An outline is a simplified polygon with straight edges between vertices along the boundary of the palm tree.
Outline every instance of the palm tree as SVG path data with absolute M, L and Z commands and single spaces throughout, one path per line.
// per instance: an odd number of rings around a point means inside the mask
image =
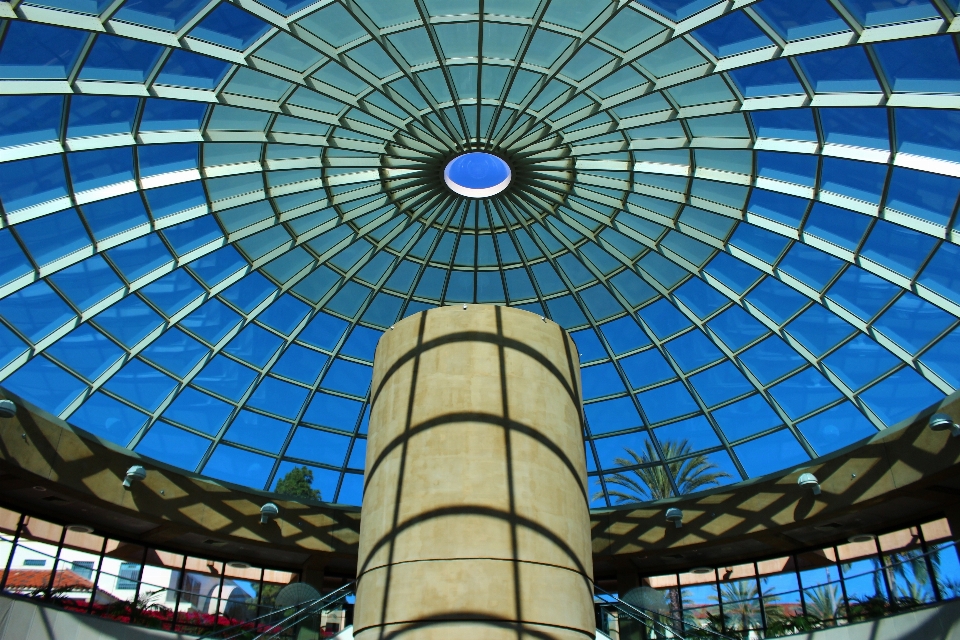
M 606 478 L 606 483 L 621 486 L 623 490 L 608 491 L 611 498 L 615 498 L 618 503 L 641 502 L 671 497 L 675 496 L 669 475 L 674 476 L 678 488 L 681 494 L 690 493 L 702 487 L 720 484 L 720 479 L 731 477 L 728 473 L 722 471 L 702 453 L 682 460 L 675 459 L 691 453 L 691 447 L 686 439 L 678 442 L 666 441 L 662 444 L 664 455 L 668 461 L 665 465 L 649 466 L 611 475 Z M 659 461 L 659 457 L 651 441 L 647 439 L 645 443 L 645 453 L 639 454 L 631 448 L 624 448 L 629 458 L 615 458 L 615 464 L 622 467 L 647 464 Z M 603 496 L 602 491 L 596 493 L 593 499 L 599 499 Z
M 727 630 L 742 631 L 761 627 L 760 601 L 758 597 L 758 591 L 755 580 L 741 580 L 733 582 L 723 583 L 720 588 L 724 615 Z
M 823 623 L 831 623 L 837 616 L 838 609 L 840 608 L 840 600 L 838 588 L 835 584 L 824 584 L 814 588 L 805 590 L 804 595 L 806 603 L 807 615 Z

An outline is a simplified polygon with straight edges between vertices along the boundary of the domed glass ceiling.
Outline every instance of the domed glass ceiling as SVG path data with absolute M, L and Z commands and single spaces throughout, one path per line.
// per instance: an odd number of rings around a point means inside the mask
M 593 507 L 618 503 L 617 470 L 643 481 L 638 497 L 657 497 L 770 473 L 835 450 L 898 422 L 960 386 L 960 290 L 957 203 L 960 184 L 960 70 L 954 34 L 959 0 L 652 0 L 611 2 L 572 0 L 27 0 L 0 3 L 0 323 L 0 384 L 77 426 L 162 461 L 231 482 L 269 489 L 293 466 L 308 465 L 325 500 L 357 504 L 361 497 L 372 354 L 381 331 L 406 315 L 445 303 L 508 304 L 548 316 L 574 333 L 581 355 Z M 507 190 L 489 199 L 463 199 L 444 187 L 441 169 L 457 153 L 492 150 L 509 161 L 514 176 Z

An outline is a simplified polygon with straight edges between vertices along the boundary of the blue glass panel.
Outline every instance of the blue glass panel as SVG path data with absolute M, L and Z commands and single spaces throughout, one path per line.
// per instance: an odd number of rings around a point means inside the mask
M 749 294 L 746 299 L 755 307 L 780 325 L 800 310 L 810 300 L 795 290 L 772 278 L 768 277 Z
M 735 441 L 774 427 L 780 426 L 783 422 L 761 395 L 755 395 L 713 412 L 713 416 L 729 441 Z
M 65 336 L 61 338 L 47 349 L 46 353 L 70 369 L 89 380 L 94 380 L 123 357 L 124 351 L 101 333 L 88 324 L 83 324 Z
M 200 55 L 180 49 L 175 49 L 167 59 L 160 74 L 155 81 L 159 84 L 163 84 L 211 90 L 215 89 L 230 67 L 229 63 L 218 59 Z
M 780 263 L 778 269 L 818 291 L 822 291 L 836 275 L 845 263 L 839 259 L 819 250 L 800 243 L 795 243 Z
M 365 465 L 366 451 L 366 440 L 362 438 L 354 438 L 353 444 L 348 462 L 349 467 L 357 469 L 363 469 Z M 340 500 L 343 500 L 343 490 L 341 489 L 341 496 Z
M 693 35 L 711 51 L 716 56 L 721 57 L 741 53 L 773 44 L 755 24 L 741 12 L 734 12 L 722 18 L 708 23 L 694 31 Z
M 217 355 L 197 374 L 193 381 L 196 386 L 210 391 L 233 401 L 238 401 L 249 388 L 257 376 L 256 372 L 222 355 Z
M 66 196 L 68 194 L 62 156 L 54 155 L 3 163 L 4 171 L 0 173 L 0 200 L 8 212 L 18 209 L 24 208 Z
M 614 353 L 618 355 L 641 348 L 650 344 L 650 340 L 634 319 L 628 316 L 605 324 L 600 327 L 603 334 Z
M 801 56 L 797 60 L 817 93 L 846 92 L 880 92 L 881 88 L 863 48 L 853 47 L 830 50 Z
M 800 355 L 778 336 L 772 335 L 763 341 L 741 354 L 739 358 L 761 383 L 765 385 L 798 368 L 806 362 Z
M 813 305 L 788 325 L 786 331 L 795 338 L 814 355 L 819 357 L 855 331 L 854 327 L 840 318 L 835 314 L 818 305 Z
M 90 203 L 82 206 L 83 216 L 95 239 L 99 241 L 148 223 L 150 219 L 139 194 L 131 193 L 126 195 Z
M 159 219 L 188 210 L 202 207 L 206 210 L 206 200 L 202 187 L 199 182 L 188 182 L 150 190 L 145 193 L 153 218 Z
M 117 19 L 168 31 L 177 31 L 205 4 L 204 0 L 127 0 L 121 8 L 115 15 Z
M 221 444 L 216 448 L 203 469 L 203 474 L 210 477 L 239 485 L 260 488 L 264 486 L 273 467 L 274 459 L 269 457 Z
M 812 111 L 808 109 L 775 109 L 767 111 L 751 111 L 750 116 L 757 135 L 763 137 L 796 140 L 817 141 L 816 128 L 812 116 Z
M 676 374 L 662 355 L 655 349 L 649 349 L 620 360 L 621 365 L 632 387 L 637 389 L 675 378 Z
M 192 130 L 199 129 L 207 108 L 206 104 L 174 100 L 151 98 L 146 100 L 140 124 L 140 131 Z
M 586 400 L 624 392 L 624 386 L 614 365 L 608 363 L 581 368 L 581 379 L 583 390 L 583 398 Z
M 789 467 L 797 465 L 810 459 L 794 435 L 789 430 L 781 430 L 771 434 L 737 446 L 734 450 L 749 476 L 754 477 L 762 476 Z
M 817 202 L 811 210 L 804 228 L 804 234 L 809 234 L 825 240 L 839 247 L 852 251 L 856 250 L 863 235 L 870 222 L 870 217 L 847 210 Z
M 857 267 L 853 266 L 848 268 L 827 293 L 828 298 L 836 302 L 863 320 L 869 320 L 882 308 L 901 290 L 897 286 Z
M 213 299 L 200 306 L 197 310 L 193 312 L 180 321 L 179 326 L 206 341 L 210 344 L 215 345 L 235 327 L 241 322 L 241 317 L 218 300 Z
M 309 392 L 308 389 L 271 377 L 267 377 L 262 380 L 248 400 L 246 405 L 277 415 L 291 419 L 297 418 Z
M 350 334 L 347 340 L 341 349 L 341 353 L 347 355 L 372 362 L 377 344 L 383 333 L 375 330 L 360 326 L 356 326 Z
M 183 269 L 178 269 L 141 289 L 141 294 L 168 316 L 176 314 L 193 301 L 204 294 L 203 288 Z
M 674 20 L 678 21 L 690 16 L 714 4 L 714 0 L 648 0 L 644 3 L 651 6 L 664 15 Z
M 665 338 L 692 325 L 690 321 L 684 316 L 667 300 L 660 300 L 642 309 L 637 313 L 654 332 L 658 338 Z
M 181 256 L 193 250 L 223 238 L 223 233 L 213 216 L 207 215 L 174 226 L 165 228 L 162 233 L 177 254 Z
M 135 98 L 76 95 L 71 98 L 67 131 L 68 137 L 78 137 L 124 133 L 131 133 L 139 100 Z
M 192 169 L 199 167 L 199 145 L 194 143 L 187 143 L 183 144 L 171 144 L 138 146 L 138 162 L 141 176 L 152 176 L 170 172 Z
M 809 0 L 799 5 L 792 0 L 764 0 L 754 6 L 757 11 L 785 40 L 796 40 L 850 30 L 849 26 L 835 11 L 826 0 Z
M 943 226 L 947 224 L 960 192 L 960 181 L 954 178 L 896 167 L 892 174 L 886 206 L 934 223 Z
M 94 256 L 52 275 L 48 279 L 76 306 L 84 312 L 111 295 L 120 291 L 124 288 L 124 284 L 101 256 Z
M 338 293 L 326 304 L 326 308 L 348 317 L 354 317 L 366 301 L 372 291 L 368 288 L 351 281 L 345 283 Z
M 328 427 L 335 429 L 352 433 L 357 424 L 363 404 L 357 401 L 322 393 L 316 393 L 312 399 L 308 408 L 303 417 L 303 421 L 311 424 Z
M 960 388 L 960 362 L 955 355 L 960 352 L 960 330 L 955 329 L 940 340 L 921 357 L 920 361 L 955 389 Z
M 0 146 L 11 146 L 58 139 L 59 135 L 64 100 L 62 96 L 0 96 Z
M 750 213 L 794 228 L 798 228 L 808 205 L 808 200 L 761 189 L 755 189 L 752 193 L 747 209 Z M 743 237 L 747 232 L 740 232 L 746 225 L 740 225 L 732 240 L 733 244 L 750 242 Z
M 35 357 L 4 381 L 4 388 L 45 410 L 56 415 L 61 413 L 81 394 L 86 391 L 87 385 L 44 357 Z
M 832 158 L 824 158 L 821 180 L 821 188 L 830 191 L 852 198 L 874 203 L 879 203 L 887 172 L 887 166 Z
M 158 422 L 148 432 L 135 449 L 140 454 L 193 472 L 210 445 L 210 441 L 192 433 L 173 427 L 162 422 Z
M 20 277 L 33 272 L 33 267 L 9 231 L 7 229 L 0 231 L 0 284 L 6 284 Z
M 234 406 L 200 392 L 190 387 L 186 387 L 177 396 L 172 403 L 168 406 L 163 415 L 167 419 L 203 432 L 210 435 L 217 435 L 234 410 Z
M 27 344 L 17 336 L 4 325 L 0 324 L 0 367 L 5 367 L 16 359 L 29 351 Z
M 67 154 L 67 158 L 74 190 L 81 191 L 97 188 L 134 179 L 132 148 L 127 147 L 118 147 L 109 149 L 97 150 Z
M 221 295 L 223 299 L 237 307 L 244 313 L 249 313 L 275 291 L 276 287 L 268 280 L 259 273 L 254 271 L 226 289 Z
M 883 220 L 878 220 L 861 251 L 862 256 L 882 265 L 908 278 L 912 279 L 937 242 L 934 238 Z
M 563 327 L 568 330 L 581 325 L 586 324 L 587 320 L 571 295 L 558 298 L 554 298 L 547 301 L 547 305 L 552 319 Z
M 138 40 L 105 34 L 100 34 L 85 61 L 79 75 L 80 79 L 143 83 L 163 52 L 163 47 Z
M 960 160 L 960 113 L 952 110 L 910 109 L 899 108 L 895 110 L 897 142 L 896 149 L 901 152 L 956 162 Z
M 704 319 L 722 307 L 728 302 L 727 298 L 716 290 L 697 278 L 692 278 L 676 290 L 675 295 L 685 306 L 696 314 L 700 319 Z
M 824 455 L 831 452 L 873 435 L 877 432 L 876 428 L 871 424 L 855 406 L 847 401 L 839 405 L 800 423 L 796 425 L 802 434 L 819 455 Z
M 180 330 L 173 328 L 164 333 L 140 353 L 141 357 L 160 367 L 180 377 L 184 377 L 209 351 L 205 345 L 191 338 Z
M 607 353 L 595 331 L 591 329 L 585 329 L 570 334 L 576 345 L 580 358 L 580 362 L 589 362 L 607 357 Z
M 655 297 L 657 293 L 654 289 L 638 276 L 634 273 L 629 271 L 625 271 L 613 277 L 610 281 L 614 287 L 626 300 L 630 305 L 637 306 Z
M 600 463 L 601 468 L 605 470 L 635 465 L 639 462 L 645 462 L 659 459 L 653 451 L 649 435 L 645 432 L 637 432 L 624 435 L 598 439 L 593 441 Z M 646 457 L 638 461 L 637 457 Z M 647 458 L 648 452 L 653 454 Z M 630 454 L 635 452 L 636 456 Z
M 270 370 L 277 374 L 309 385 L 313 385 L 329 358 L 325 354 L 293 344 L 288 347 L 280 358 Z
M 696 417 L 657 428 L 654 433 L 662 445 L 665 454 L 668 458 L 675 457 L 670 454 L 680 455 L 689 452 L 720 446 L 721 442 L 713 428 L 703 416 Z
M 666 343 L 665 348 L 685 373 L 692 370 L 721 359 L 723 355 L 700 330 L 695 330 L 687 333 Z
M 652 423 L 656 423 L 698 411 L 699 407 L 684 386 L 679 381 L 638 394 L 638 398 L 648 420 Z
M 369 388 L 372 377 L 372 367 L 339 359 L 335 359 L 325 375 L 321 386 L 326 389 L 337 391 L 361 397 L 365 396 Z
M 187 268 L 208 287 L 212 288 L 248 267 L 248 263 L 231 244 L 208 254 L 189 264 Z
M 104 386 L 108 390 L 126 399 L 149 412 L 155 411 L 177 386 L 177 381 L 138 360 L 132 360 L 114 374 Z
M 861 400 L 889 427 L 908 418 L 912 418 L 914 414 L 942 400 L 945 395 L 911 368 L 903 368 L 861 395 Z
M 39 281 L 0 300 L 0 315 L 18 331 L 33 342 L 38 342 L 76 317 L 75 313 L 71 310 L 46 282 Z
M 64 211 L 25 222 L 16 227 L 16 232 L 32 257 L 40 265 L 48 264 L 70 254 L 88 247 L 92 244 L 76 211 L 70 209 Z
M 793 71 L 789 63 L 785 60 L 774 60 L 769 62 L 743 67 L 729 71 L 730 75 L 744 96 L 748 98 L 763 96 L 798 94 L 803 93 L 803 88 Z
M 910 293 L 905 293 L 886 311 L 874 323 L 875 329 L 888 337 L 909 352 L 915 354 L 954 322 L 954 318 L 940 309 Z
M 268 331 L 258 326 L 251 324 L 246 327 L 224 347 L 223 351 L 247 362 L 257 367 L 263 367 L 272 357 L 283 344 L 283 339 Z
M 95 316 L 92 321 L 127 347 L 132 347 L 163 324 L 163 319 L 145 303 L 135 296 L 127 296 Z
M 321 495 L 321 499 L 327 500 L 331 499 L 335 492 L 337 484 L 341 475 L 339 471 L 334 471 L 310 466 L 306 466 L 308 470 L 312 479 L 311 485 L 314 490 L 319 491 Z M 279 466 L 273 480 L 272 490 L 276 490 L 277 482 L 295 468 L 299 468 L 305 465 L 288 461 L 283 461 Z
M 932 37 L 897 40 L 878 43 L 873 46 L 889 83 L 895 92 L 916 92 L 935 93 L 960 91 L 960 65 L 952 39 L 949 35 Z
M 635 428 L 643 426 L 643 422 L 630 398 L 619 398 L 585 405 L 584 410 L 591 433 L 598 434 Z
M 70 416 L 69 423 L 99 437 L 123 446 L 127 445 L 133 437 L 147 422 L 148 416 L 100 392 L 96 392 L 85 401 L 76 412 Z
M 843 0 L 844 4 L 861 24 L 865 26 L 872 26 L 932 18 L 941 16 L 934 6 L 925 0 L 909 0 L 893 4 L 880 0 Z
M 244 410 L 237 415 L 224 436 L 226 440 L 260 449 L 274 454 L 278 453 L 291 429 L 290 424 L 263 415 Z
M 120 271 L 127 281 L 132 282 L 155 271 L 165 265 L 170 265 L 174 260 L 164 244 L 156 233 L 127 242 L 114 249 L 108 251 L 107 254 L 115 267 Z
M 889 149 L 890 145 L 887 114 L 886 108 L 820 108 L 819 112 L 824 138 L 827 143 L 854 146 L 882 149 Z M 896 113 L 898 117 L 903 110 L 898 109 Z M 898 132 L 899 136 L 900 125 L 898 121 Z
M 815 186 L 818 161 L 816 156 L 806 154 L 759 151 L 757 155 L 757 175 L 763 177 L 785 182 L 789 182 L 811 187 Z
M 813 368 L 809 368 L 772 387 L 770 391 L 772 396 L 791 418 L 796 419 L 841 397 L 839 390 L 834 386 L 819 372 Z
M 789 242 L 787 238 L 750 224 L 739 224 L 730 241 L 730 244 L 737 247 L 759 259 L 763 260 L 769 264 L 774 264 L 786 248 Z
M 900 364 L 899 360 L 888 351 L 874 341 L 863 335 L 859 335 L 824 360 L 824 364 L 846 384 L 852 389 L 856 390 L 872 382 Z
M 588 310 L 595 320 L 601 321 L 625 311 L 620 304 L 603 285 L 596 285 L 579 292 L 581 297 Z
M 199 24 L 190 31 L 189 36 L 238 50 L 244 50 L 266 32 L 270 25 L 251 14 L 228 3 L 223 3 L 204 17 Z
M 282 295 L 257 317 L 258 321 L 287 335 L 299 324 L 309 311 L 309 307 L 290 295 Z
M 350 439 L 346 436 L 301 426 L 297 428 L 294 436 L 287 450 L 288 456 L 338 467 L 343 466 L 346 462 L 345 458 Z
M 726 361 L 691 377 L 690 381 L 704 403 L 708 406 L 712 406 L 751 392 L 756 389 L 740 372 L 733 363 Z
M 766 334 L 768 330 L 762 324 L 747 313 L 740 306 L 734 306 L 718 315 L 706 325 L 731 349 L 735 351 Z
M 299 334 L 298 339 L 302 342 L 330 351 L 334 349 L 348 326 L 347 322 L 339 318 L 323 313 L 318 313 Z
M 960 263 L 960 248 L 953 244 L 943 243 L 916 281 L 924 286 L 955 302 L 960 303 L 960 273 L 957 272 L 956 265 Z
M 87 32 L 39 24 L 22 20 L 9 21 L 0 52 L 0 77 L 12 79 L 65 79 L 71 70 L 87 37 Z
M 718 253 L 706 267 L 705 272 L 712 276 L 739 295 L 741 295 L 762 277 L 763 273 L 742 261 L 725 253 Z

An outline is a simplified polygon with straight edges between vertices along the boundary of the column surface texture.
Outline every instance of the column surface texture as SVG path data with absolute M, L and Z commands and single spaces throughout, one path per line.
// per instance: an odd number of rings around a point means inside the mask
M 449 640 L 548 639 L 581 640 L 596 636 L 591 587 L 592 561 L 577 349 L 562 327 L 529 312 L 504 307 L 469 305 L 438 308 L 406 318 L 384 334 L 376 349 L 359 549 L 358 590 L 353 630 L 357 639 Z

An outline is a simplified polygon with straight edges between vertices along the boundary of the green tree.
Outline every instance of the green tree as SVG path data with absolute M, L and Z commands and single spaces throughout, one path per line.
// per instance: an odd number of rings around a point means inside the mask
M 312 470 L 305 466 L 293 468 L 282 478 L 277 483 L 275 492 L 279 494 L 316 500 L 321 500 L 321 494 L 320 490 L 312 488 L 313 476 Z
M 666 465 L 650 466 L 610 475 L 606 480 L 607 485 L 617 485 L 623 489 L 608 490 L 609 495 L 619 503 L 638 502 L 667 498 L 675 495 L 670 480 L 670 475 L 674 476 L 678 488 L 681 494 L 686 494 L 711 485 L 719 485 L 722 478 L 730 478 L 729 474 L 722 471 L 702 453 L 680 460 L 676 459 L 691 453 L 691 447 L 686 439 L 678 442 L 668 441 L 662 443 L 663 452 L 668 461 Z M 645 453 L 639 454 L 631 448 L 624 448 L 629 458 L 616 458 L 614 462 L 618 466 L 645 465 L 660 460 L 651 441 L 646 440 L 645 445 Z M 602 492 L 596 492 L 594 499 L 602 498 Z

